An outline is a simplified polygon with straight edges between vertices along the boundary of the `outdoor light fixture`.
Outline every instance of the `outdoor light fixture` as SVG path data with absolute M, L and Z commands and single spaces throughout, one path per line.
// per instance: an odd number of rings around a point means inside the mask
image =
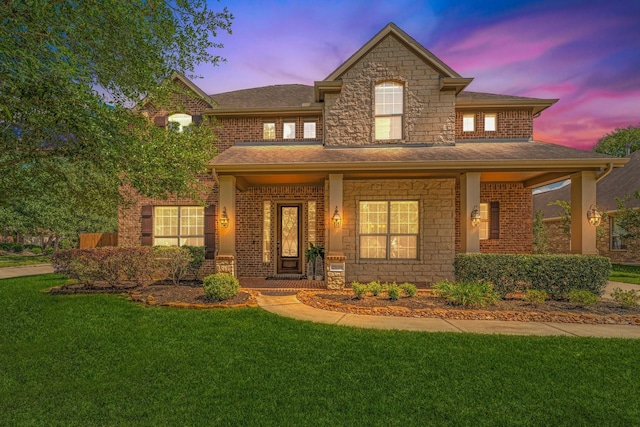
M 476 205 L 472 211 L 471 214 L 471 218 L 472 226 L 477 228 L 480 224 L 481 220 L 481 215 L 477 205 Z
M 596 209 L 595 205 L 591 205 L 590 209 L 586 212 L 587 217 L 590 225 L 596 227 L 600 225 L 602 216 L 601 215 Z
M 228 228 L 229 224 L 229 218 L 226 209 L 226 205 L 224 208 L 223 206 L 223 211 L 221 216 L 219 220 L 220 226 L 223 228 Z
M 340 228 L 342 219 L 341 218 L 340 214 L 339 216 L 337 205 L 334 212 L 332 219 L 334 228 Z

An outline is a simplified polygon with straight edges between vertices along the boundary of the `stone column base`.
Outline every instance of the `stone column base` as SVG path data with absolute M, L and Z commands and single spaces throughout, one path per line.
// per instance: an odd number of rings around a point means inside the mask
M 236 276 L 235 259 L 235 255 L 217 255 L 215 259 L 215 269 L 216 273 L 221 273 L 232 274 L 235 278 Z
M 325 258 L 325 273 L 327 289 L 336 290 L 342 290 L 345 286 L 345 278 L 346 270 L 345 266 L 346 256 L 342 255 L 327 255 Z

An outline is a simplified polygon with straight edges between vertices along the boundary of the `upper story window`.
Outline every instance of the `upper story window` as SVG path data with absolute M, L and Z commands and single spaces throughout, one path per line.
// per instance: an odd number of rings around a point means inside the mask
M 192 124 L 192 116 L 187 114 L 179 113 L 168 116 L 169 128 L 174 128 L 181 133 L 184 129 L 184 128 Z
M 464 114 L 463 117 L 463 131 L 466 132 L 471 132 L 475 131 L 475 114 Z
M 316 123 L 314 122 L 304 122 L 304 127 L 303 132 L 304 130 L 303 138 L 308 139 L 316 138 Z
M 484 117 L 484 131 L 489 131 L 493 132 L 497 130 L 496 129 L 497 118 L 496 114 L 485 114 Z
M 375 86 L 375 140 L 387 140 L 402 139 L 403 105 L 403 85 L 392 82 L 385 82 Z
M 296 134 L 295 130 L 296 126 L 295 122 L 285 122 L 283 125 L 283 139 L 295 139 Z
M 275 139 L 275 123 L 264 123 L 263 126 L 263 139 L 267 140 L 270 139 Z

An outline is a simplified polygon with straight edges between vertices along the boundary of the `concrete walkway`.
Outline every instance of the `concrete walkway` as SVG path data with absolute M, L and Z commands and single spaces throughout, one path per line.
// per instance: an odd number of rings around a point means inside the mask
M 49 264 L 35 264 L 37 265 L 32 265 L 13 267 L 0 268 L 0 279 L 28 276 L 44 274 L 52 273 L 54 272 L 53 267 Z

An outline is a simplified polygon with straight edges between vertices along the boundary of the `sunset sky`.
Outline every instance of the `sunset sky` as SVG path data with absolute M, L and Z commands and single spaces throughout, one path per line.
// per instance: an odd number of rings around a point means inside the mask
M 387 24 L 392 21 L 463 76 L 476 78 L 467 90 L 543 98 L 560 98 L 559 102 L 544 112 L 534 122 L 534 139 L 590 150 L 600 137 L 616 128 L 640 124 L 640 0 L 542 0 L 534 1 L 493 0 L 489 2 L 440 0 L 436 1 L 372 0 L 336 1 L 264 1 L 222 0 L 209 2 L 213 8 L 228 7 L 235 17 L 232 35 L 221 35 L 216 39 L 226 46 L 218 52 L 228 60 L 218 67 L 200 66 L 196 72 L 204 77 L 193 81 L 207 93 L 217 93 L 266 85 L 296 83 L 312 85 L 314 81 L 323 79 Z

